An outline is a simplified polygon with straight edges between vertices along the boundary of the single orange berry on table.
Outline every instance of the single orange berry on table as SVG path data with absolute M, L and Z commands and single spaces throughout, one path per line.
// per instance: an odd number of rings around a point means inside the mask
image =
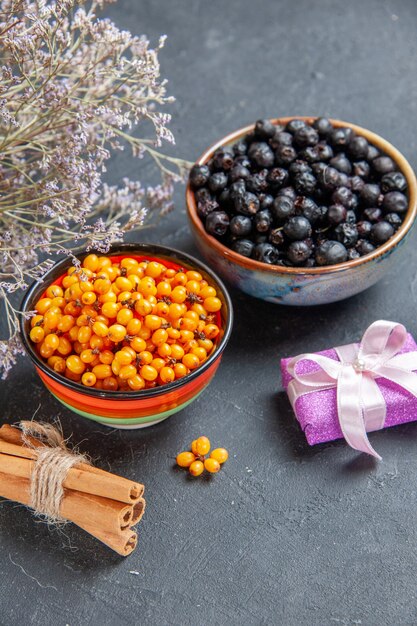
M 218 463 L 222 464 L 227 461 L 228 457 L 228 452 L 226 449 L 222 448 L 215 448 L 210 454 L 210 458 L 211 458 L 215 459 Z
M 195 460 L 190 464 L 189 469 L 190 474 L 195 477 L 199 476 L 203 473 L 204 469 L 204 464 L 203 462 L 199 460 Z
M 210 450 L 210 440 L 205 436 L 200 436 L 196 441 L 195 448 L 200 456 L 203 456 L 207 454 Z
M 179 453 L 176 458 L 176 463 L 181 467 L 185 468 L 189 468 L 190 466 L 196 459 L 195 455 L 192 452 L 186 451 Z
M 204 466 L 206 470 L 210 473 L 217 473 L 220 469 L 220 463 L 215 459 L 210 457 L 204 460 Z
M 197 449 L 197 439 L 196 439 L 192 441 L 191 446 L 191 451 L 197 456 L 199 456 L 199 453 Z

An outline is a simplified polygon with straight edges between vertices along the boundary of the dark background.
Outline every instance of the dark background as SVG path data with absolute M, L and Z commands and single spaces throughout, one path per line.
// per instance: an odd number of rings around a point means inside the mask
M 31 417 L 40 404 L 38 418 L 60 417 L 65 431 L 104 467 L 145 483 L 148 507 L 141 526 L 138 550 L 124 560 L 70 524 L 60 532 L 35 521 L 26 509 L 7 502 L 0 506 L 0 624 L 50 626 L 157 624 L 171 626 L 241 624 L 389 626 L 417 624 L 415 568 L 416 554 L 417 423 L 373 434 L 372 443 L 383 456 L 381 463 L 355 453 L 342 442 L 308 448 L 279 385 L 279 357 L 354 341 L 373 320 L 383 318 L 401 322 L 417 335 L 416 294 L 416 240 L 413 236 L 402 264 L 373 288 L 345 302 L 310 309 L 284 308 L 232 292 L 237 320 L 220 369 L 208 390 L 194 403 L 162 424 L 140 431 L 116 431 L 99 426 L 63 409 L 43 388 L 28 359 L 23 360 L 1 387 L 2 416 L 9 422 Z M 192 161 L 217 138 L 258 118 L 291 115 L 328 115 L 365 126 L 387 138 L 416 166 L 417 86 L 417 6 L 414 0 L 389 1 L 279 0 L 259 1 L 122 0 L 106 9 L 119 26 L 147 34 L 155 44 L 160 33 L 169 35 L 160 63 L 177 102 L 171 107 L 177 154 Z M 173 468 L 175 455 L 201 433 L 230 450 L 230 461 L 214 479 L 193 481 Z M 140 232 L 138 239 L 166 244 L 197 254 L 185 219 L 184 188 L 177 189 L 177 209 L 158 229 Z M 148 181 L 148 168 L 121 153 L 110 168 L 113 182 L 126 175 Z

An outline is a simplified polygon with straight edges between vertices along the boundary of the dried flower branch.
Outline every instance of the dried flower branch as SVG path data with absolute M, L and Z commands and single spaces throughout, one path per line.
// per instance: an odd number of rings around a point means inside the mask
M 140 228 L 146 220 L 171 210 L 174 182 L 184 179 L 189 164 L 185 161 L 161 154 L 157 149 L 163 140 L 174 144 L 174 138 L 168 127 L 170 116 L 157 110 L 174 99 L 166 95 L 166 81 L 160 79 L 158 54 L 164 44 L 164 36 L 153 51 L 147 39 L 118 29 L 109 19 L 98 19 L 96 14 L 105 1 L 94 0 L 86 6 L 84 0 L 2 0 L 0 7 L 0 296 L 6 313 L 9 339 L 0 343 L 0 368 L 6 374 L 20 349 L 17 337 L 18 314 L 9 297 L 17 290 L 26 288 L 29 281 L 43 274 L 48 265 L 39 261 L 42 256 L 81 245 L 105 252 L 128 231 Z M 122 150 L 127 144 L 138 159 L 148 155 L 161 171 L 162 181 L 155 187 L 143 187 L 139 181 L 124 179 L 122 187 L 108 186 L 102 179 L 111 151 Z M 146 120 L 154 126 L 154 140 L 131 135 L 133 128 Z

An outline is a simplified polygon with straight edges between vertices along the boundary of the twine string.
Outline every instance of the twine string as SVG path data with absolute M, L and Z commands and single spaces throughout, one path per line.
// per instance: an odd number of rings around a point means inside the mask
M 76 464 L 89 462 L 85 456 L 72 451 L 67 446 L 61 430 L 51 424 L 26 420 L 20 422 L 23 444 L 35 451 L 37 456 L 31 476 L 30 487 L 30 501 L 29 506 L 34 509 L 36 514 L 45 518 L 48 523 L 60 523 L 66 520 L 60 514 L 61 501 L 64 495 L 64 489 L 63 484 L 70 469 Z M 30 440 L 32 436 L 44 445 L 37 446 Z

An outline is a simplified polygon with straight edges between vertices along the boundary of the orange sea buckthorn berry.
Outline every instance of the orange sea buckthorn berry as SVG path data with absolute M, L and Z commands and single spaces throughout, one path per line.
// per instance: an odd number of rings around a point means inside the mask
M 90 347 L 94 350 L 99 350 L 103 349 L 104 345 L 104 342 L 103 338 L 95 334 L 93 334 L 90 340 Z M 93 328 L 93 333 L 94 331 L 94 326 Z
M 178 340 L 180 337 L 180 333 L 179 329 L 175 329 L 171 327 L 166 329 L 168 330 L 167 331 L 169 339 L 176 340 Z
M 99 364 L 94 366 L 92 370 L 95 375 L 96 375 L 97 379 L 102 380 L 111 376 L 112 374 L 112 369 L 110 365 L 101 363 Z
M 82 303 L 88 305 L 94 304 L 95 303 L 97 299 L 97 294 L 92 291 L 87 291 L 82 294 L 81 299 Z
M 86 343 L 90 341 L 92 334 L 92 329 L 88 326 L 81 326 L 78 331 L 77 340 L 81 343 Z
M 190 330 L 181 330 L 180 333 L 180 339 L 181 343 L 186 343 L 194 339 L 194 333 Z
M 210 296 L 210 297 L 204 299 L 203 304 L 204 308 L 210 313 L 216 312 L 220 310 L 222 305 L 221 301 L 219 298 Z
M 174 370 L 170 367 L 169 366 L 165 366 L 160 370 L 159 374 L 160 378 L 163 383 L 169 383 L 174 381 L 175 379 L 175 374 Z
M 217 293 L 215 288 L 210 286 L 211 285 L 207 285 L 200 289 L 199 296 L 204 300 L 209 297 L 216 297 Z
M 67 289 L 72 285 L 78 283 L 78 277 L 75 275 L 68 275 L 64 277 L 62 281 L 62 286 L 65 288 L 63 289 Z
M 171 344 L 171 352 L 170 357 L 178 361 L 182 359 L 185 353 L 183 347 L 176 343 L 172 343 L 174 344 Z
M 143 339 L 137 336 L 136 336 L 131 339 L 129 346 L 138 353 L 146 349 L 146 341 Z
M 48 364 L 55 372 L 63 374 L 65 371 L 66 367 L 66 363 L 64 358 L 59 356 L 53 356 L 48 358 Z
M 228 458 L 228 451 L 224 448 L 216 448 L 210 453 L 210 457 L 216 460 L 218 463 L 222 464 L 226 462 Z
M 93 324 L 92 329 L 94 334 L 100 337 L 106 337 L 109 333 L 109 327 L 103 322 L 97 321 Z
M 209 453 L 210 449 L 210 440 L 205 436 L 200 436 L 196 441 L 195 448 L 200 456 L 203 456 Z
M 100 295 L 98 299 L 99 303 L 103 304 L 109 302 L 117 302 L 117 297 L 116 293 L 112 290 L 110 290 L 106 293 Z
M 126 326 L 127 333 L 129 336 L 133 336 L 138 334 L 140 330 L 142 325 L 141 321 L 137 318 L 131 318 L 133 319 L 129 320 Z
M 207 354 L 205 349 L 199 346 L 196 346 L 191 349 L 191 354 L 193 354 L 197 356 L 200 362 L 201 363 L 207 359 Z
M 137 391 L 143 389 L 145 386 L 145 381 L 140 375 L 136 374 L 136 375 L 128 379 L 127 382 L 131 390 Z
M 128 291 L 130 292 L 132 288 L 132 284 L 127 277 L 121 276 L 116 279 L 115 284 L 120 291 Z
M 138 289 L 143 295 L 146 299 L 147 296 L 156 295 L 157 291 L 154 280 L 150 276 L 146 276 L 140 280 L 140 284 L 138 288 Z
M 158 373 L 160 372 L 163 367 L 165 367 L 166 363 L 164 359 L 160 357 L 157 357 L 153 359 L 150 365 L 156 369 Z
M 166 280 L 171 280 L 175 277 L 176 273 L 176 270 L 172 268 L 167 268 L 169 269 L 166 269 L 163 275 L 163 278 Z
M 54 349 L 46 345 L 44 341 L 40 344 L 36 344 L 39 346 L 39 352 L 42 357 L 46 359 L 54 355 Z
M 122 366 L 119 372 L 119 377 L 123 380 L 127 380 L 131 378 L 137 374 L 137 370 L 135 366 L 130 364 L 131 365 L 126 365 Z M 148 367 L 150 366 L 145 366 Z
M 127 353 L 128 355 L 129 353 L 133 360 L 134 359 L 135 359 L 137 355 L 135 351 L 136 350 L 133 350 L 131 346 L 127 345 L 126 345 L 122 347 L 122 351 Z
M 193 453 L 188 451 L 184 451 L 184 452 L 179 453 L 176 458 L 176 462 L 179 467 L 188 468 L 189 468 L 192 463 L 195 462 L 196 458 L 194 454 Z
M 198 295 L 200 291 L 200 283 L 197 281 L 193 280 L 189 280 L 186 284 L 185 286 L 188 293 L 193 293 Z
M 196 439 L 192 441 L 191 446 L 191 450 L 196 456 L 200 456 L 199 455 L 197 448 L 197 439 Z
M 193 331 L 197 329 L 198 322 L 195 320 L 188 318 L 184 316 L 180 320 L 180 329 L 183 330 L 188 330 Z
M 210 339 L 199 339 L 198 341 L 198 345 L 203 348 L 204 348 L 207 354 L 209 354 L 212 349 L 214 344 L 213 343 Z
M 157 352 L 160 357 L 165 358 L 169 357 L 171 354 L 171 348 L 170 344 L 166 343 L 161 343 L 157 348 Z
M 217 473 L 220 469 L 220 464 L 216 459 L 212 458 L 208 458 L 204 460 L 204 466 L 206 470 L 210 473 Z
M 118 323 L 124 325 L 122 326 L 127 326 L 127 325 L 133 318 L 133 313 L 130 309 L 126 308 L 123 308 L 118 311 L 117 316 L 116 318 Z
M 46 336 L 44 340 L 45 345 L 54 350 L 58 349 L 59 343 L 59 337 L 55 333 L 51 333 Z
M 94 290 L 96 293 L 101 295 L 106 293 L 110 291 L 112 284 L 109 278 L 97 278 L 94 282 Z
M 115 343 L 122 341 L 125 337 L 127 333 L 126 329 L 123 325 L 119 324 L 112 324 L 108 329 L 108 335 L 109 339 Z
M 90 364 L 95 360 L 97 355 L 95 353 L 91 348 L 87 348 L 82 351 L 79 355 L 82 362 L 86 364 Z
M 57 352 L 63 356 L 65 356 L 69 355 L 72 349 L 71 343 L 70 342 L 66 337 L 62 336 L 59 339 L 59 343 L 58 345 Z
M 159 346 L 167 341 L 168 337 L 168 334 L 166 330 L 162 328 L 158 328 L 160 329 L 154 331 L 151 339 L 153 343 L 157 346 Z
M 52 304 L 52 302 L 51 298 L 41 298 L 37 303 L 35 307 L 36 311 L 40 314 L 42 315 L 46 313 L 46 312 Z
M 52 298 L 52 306 L 56 306 L 57 307 L 62 311 L 66 305 L 67 302 L 65 298 L 63 297 L 56 297 Z
M 121 366 L 129 365 L 131 364 L 133 360 L 132 355 L 127 352 L 123 350 L 120 350 L 115 353 L 114 357 L 118 362 Z
M 116 318 L 117 314 L 119 310 L 119 304 L 115 302 L 107 302 L 103 303 L 101 308 L 102 314 L 106 316 L 108 318 L 112 319 Z
M 77 374 L 71 371 L 70 369 L 66 368 L 64 374 L 65 377 L 75 382 L 79 382 L 81 379 L 81 374 Z
M 119 387 L 119 384 L 115 376 L 110 376 L 108 377 L 107 377 L 102 380 L 103 386 L 103 390 L 112 391 L 117 391 Z
M 170 299 L 171 299 L 173 303 L 181 304 L 182 303 L 186 300 L 188 296 L 186 288 L 182 286 L 176 286 L 172 291 L 170 295 Z
M 154 381 L 158 377 L 158 373 L 157 370 L 150 365 L 143 365 L 140 369 L 139 373 L 142 378 L 146 381 Z
M 188 374 L 188 368 L 181 362 L 177 362 L 173 367 L 175 374 L 176 378 L 178 379 L 183 377 Z
M 34 326 L 31 330 L 29 334 L 30 340 L 37 344 L 43 342 L 45 335 L 44 329 L 40 326 Z
M 129 274 L 127 277 L 131 285 L 131 289 L 135 289 L 139 288 L 141 278 L 136 274 Z
M 138 336 L 146 341 L 149 340 L 152 334 L 152 330 L 144 326 L 142 326 L 138 334 Z
M 112 265 L 106 268 L 107 273 L 110 280 L 113 282 L 120 276 L 120 268 L 116 265 Z
M 103 350 L 98 356 L 99 359 L 101 363 L 107 364 L 111 364 L 115 356 L 113 352 L 109 350 Z
M 83 261 L 82 265 L 83 267 L 88 269 L 93 272 L 97 272 L 96 271 L 98 267 L 98 256 L 95 254 L 88 254 Z
M 197 477 L 201 475 L 203 473 L 204 469 L 204 464 L 203 462 L 199 460 L 195 460 L 190 464 L 189 468 L 189 472 L 192 476 Z
M 183 272 L 179 271 L 177 273 L 173 279 L 172 283 L 176 286 L 178 285 L 183 286 L 188 282 L 188 278 L 186 274 Z
M 140 352 L 139 351 L 138 356 L 139 360 L 142 365 L 146 364 L 147 365 L 151 363 L 153 359 L 153 357 L 152 353 L 146 350 L 144 350 Z
M 78 355 L 72 355 L 68 356 L 66 360 L 66 366 L 68 370 L 75 374 L 80 375 L 85 371 L 85 365 L 82 361 Z
M 186 275 L 189 282 L 191 280 L 199 282 L 203 280 L 203 279 L 202 275 L 198 272 L 194 270 L 188 270 L 186 273 Z
M 169 318 L 172 320 L 178 320 L 182 315 L 183 311 L 182 307 L 180 303 L 173 302 L 169 307 Z
M 92 282 L 88 280 L 80 280 L 79 285 L 79 287 L 82 293 L 91 292 L 93 292 L 94 287 Z
M 204 333 L 207 339 L 212 339 L 216 338 L 220 331 L 219 327 L 217 325 L 213 324 L 207 324 L 204 329 Z
M 163 272 L 165 268 L 158 262 L 152 261 L 148 263 L 148 264 L 145 271 L 145 276 L 148 276 L 154 278 L 158 278 Z
M 63 315 L 60 319 L 57 326 L 57 329 L 63 333 L 67 332 L 72 328 L 73 328 L 75 323 L 75 319 L 73 316 L 69 315 Z
M 159 316 L 150 314 L 145 316 L 144 323 L 145 327 L 151 329 L 151 330 L 155 330 L 160 328 L 162 324 L 162 320 Z
M 134 307 L 135 307 L 135 311 L 140 315 L 145 316 L 152 313 L 153 306 L 146 298 L 142 298 L 142 299 L 136 301 Z
M 118 376 L 123 365 L 115 358 L 114 358 L 111 364 L 111 368 L 112 372 L 115 376 Z
M 32 328 L 36 326 L 40 326 L 43 322 L 43 318 L 44 319 L 43 315 L 37 314 L 38 315 L 34 315 L 31 319 L 31 321 L 30 323 Z
M 172 288 L 169 282 L 165 281 L 162 281 L 157 284 L 157 295 L 160 297 L 167 297 L 171 294 Z
M 126 269 L 127 271 L 132 270 L 137 271 L 139 264 L 137 260 L 130 257 L 124 257 L 120 262 L 120 267 Z
M 111 266 L 112 264 L 112 262 L 110 258 L 105 256 L 101 256 L 99 257 L 98 258 L 98 266 L 96 271 L 98 272 L 103 269 Z
M 81 378 L 82 385 L 83 384 L 88 387 L 90 387 L 94 386 L 97 380 L 96 375 L 92 372 L 84 372 Z
M 62 297 L 63 295 L 63 289 L 58 285 L 51 285 L 47 288 L 46 293 L 47 297 L 52 299 L 58 297 Z

